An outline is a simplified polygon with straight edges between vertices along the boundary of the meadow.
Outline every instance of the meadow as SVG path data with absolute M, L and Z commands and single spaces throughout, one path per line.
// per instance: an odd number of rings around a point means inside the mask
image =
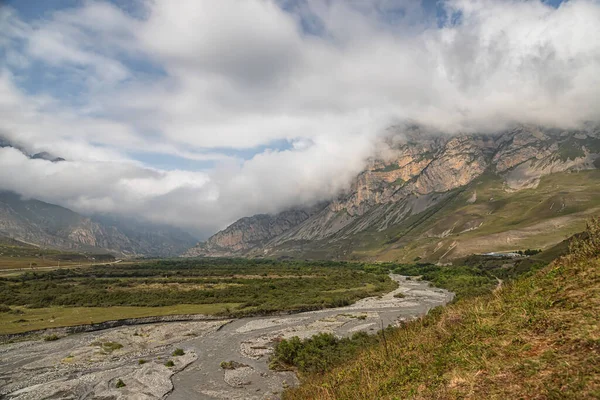
M 13 333 L 58 326 L 66 326 L 126 318 L 180 314 L 202 314 L 230 316 L 260 315 L 281 311 L 289 312 L 310 310 L 348 305 L 361 298 L 379 295 L 393 290 L 397 285 L 386 275 L 390 268 L 361 263 L 226 259 L 168 259 L 143 261 L 125 264 L 96 265 L 83 268 L 64 268 L 45 271 L 27 271 L 16 276 L 4 276 L 0 280 L 0 333 Z

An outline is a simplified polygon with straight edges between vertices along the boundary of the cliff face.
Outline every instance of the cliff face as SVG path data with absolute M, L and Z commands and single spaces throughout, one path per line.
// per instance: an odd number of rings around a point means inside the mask
M 399 249 L 402 237 L 420 240 L 442 235 L 435 226 L 438 220 L 431 215 L 447 208 L 458 192 L 472 189 L 473 185 L 493 180 L 507 203 L 520 191 L 536 189 L 544 177 L 553 174 L 589 170 L 594 170 L 600 163 L 600 130 L 596 128 L 583 131 L 565 131 L 523 126 L 512 130 L 495 134 L 476 134 L 452 136 L 426 134 L 413 129 L 395 135 L 385 160 L 371 160 L 368 167 L 356 178 L 349 191 L 334 199 L 326 206 L 308 213 L 304 210 L 293 210 L 273 216 L 264 215 L 241 219 L 188 252 L 187 255 L 281 255 L 350 258 L 361 254 L 356 251 L 370 242 L 369 255 L 388 249 Z M 475 187 L 464 201 L 477 216 L 457 222 L 444 237 L 452 236 L 456 230 L 477 231 L 491 218 L 479 214 L 481 202 L 493 200 L 478 198 Z M 421 225 L 419 236 L 414 236 L 414 227 Z M 556 193 L 561 191 L 560 186 L 553 189 Z M 589 185 L 597 185 L 597 181 L 591 181 Z M 452 247 L 444 243 L 440 248 Z

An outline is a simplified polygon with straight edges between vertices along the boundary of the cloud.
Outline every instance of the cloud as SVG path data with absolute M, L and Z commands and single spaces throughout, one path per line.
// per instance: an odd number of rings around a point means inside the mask
M 590 0 L 572 0 L 554 8 L 538 1 L 502 0 L 448 0 L 439 4 L 449 18 L 444 19 L 413 1 L 222 0 L 140 1 L 134 15 L 109 2 L 87 0 L 79 6 L 49 13 L 38 19 L 25 20 L 9 7 L 0 8 L 0 20 L 7 29 L 0 33 L 1 56 L 5 65 L 0 74 L 0 133 L 32 151 L 48 151 L 72 161 L 59 165 L 29 160 L 4 150 L 0 154 L 0 186 L 86 212 L 111 212 L 132 214 L 188 228 L 205 235 L 246 214 L 269 212 L 330 198 L 344 189 L 374 151 L 387 126 L 406 120 L 451 134 L 464 131 L 498 131 L 519 122 L 571 128 L 590 121 L 598 123 L 600 103 L 600 3 Z M 209 163 L 199 170 L 159 170 L 145 157 L 143 163 L 131 157 L 141 152 Z

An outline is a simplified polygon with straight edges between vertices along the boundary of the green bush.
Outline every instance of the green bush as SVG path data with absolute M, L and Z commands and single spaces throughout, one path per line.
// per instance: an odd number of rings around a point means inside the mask
M 138 364 L 140 365 L 144 365 L 143 364 L 147 363 L 147 361 L 143 359 L 139 359 L 141 360 L 138 360 Z
M 180 348 L 177 348 L 172 352 L 172 356 L 183 356 L 185 354 L 184 350 Z
M 345 338 L 339 339 L 332 334 L 328 333 L 322 333 L 301 341 L 298 337 L 293 337 L 288 340 L 282 340 L 275 346 L 274 353 L 271 359 L 270 368 L 276 370 L 287 370 L 293 367 L 304 373 L 322 373 L 338 365 L 354 356 L 359 349 L 369 343 L 378 343 L 380 339 L 379 335 L 369 335 L 363 332 L 359 332 L 354 334 L 351 338 Z
M 164 364 L 166 367 L 174 367 L 175 364 L 174 363 L 172 360 L 170 360 L 168 361 Z
M 44 341 L 55 341 L 59 339 L 59 337 L 55 334 L 51 334 L 53 335 L 46 336 L 44 337 Z
M 116 382 L 115 387 L 117 388 L 121 388 L 126 386 L 126 384 L 120 379 Z

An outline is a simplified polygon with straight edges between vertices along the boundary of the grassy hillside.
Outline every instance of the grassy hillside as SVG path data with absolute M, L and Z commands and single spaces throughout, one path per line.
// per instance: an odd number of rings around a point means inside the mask
M 468 185 L 440 195 L 436 204 L 395 224 L 385 224 L 386 228 L 381 228 L 383 221 L 410 206 L 405 201 L 377 206 L 354 223 L 343 229 L 333 238 L 308 242 L 287 242 L 273 249 L 273 255 L 317 259 L 374 260 L 396 262 L 412 262 L 416 259 L 433 262 L 447 262 L 473 254 L 530 249 L 546 249 L 583 230 L 587 219 L 592 215 L 600 214 L 600 170 L 556 173 L 543 177 L 535 188 L 522 189 L 517 191 L 508 190 L 503 178 L 491 172 L 487 172 Z M 356 226 L 369 220 L 369 228 L 355 233 Z
M 286 391 L 284 399 L 556 399 L 600 399 L 600 222 L 592 221 L 583 239 L 575 239 L 571 245 L 571 254 L 561 258 L 535 273 L 504 284 L 491 294 L 461 300 L 445 308 L 436 310 L 424 318 L 388 332 L 386 342 L 380 341 L 363 349 L 354 359 L 322 375 L 303 375 L 301 387 Z

